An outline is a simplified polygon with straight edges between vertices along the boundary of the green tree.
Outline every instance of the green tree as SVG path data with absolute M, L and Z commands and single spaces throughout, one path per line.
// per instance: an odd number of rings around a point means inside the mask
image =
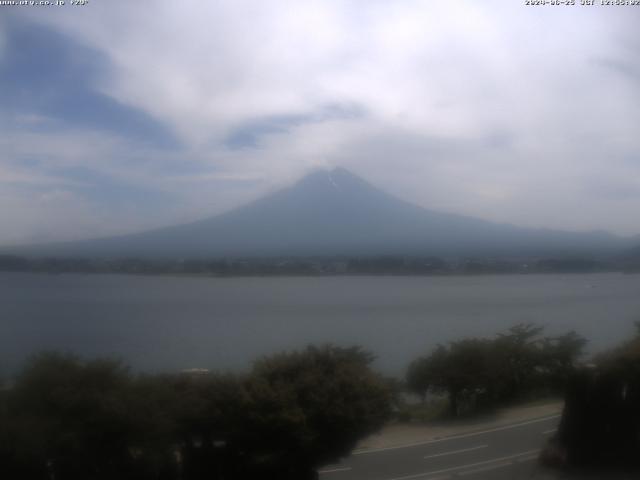
M 310 346 L 306 350 L 275 355 L 256 362 L 248 383 L 249 395 L 254 415 L 251 419 L 252 431 L 262 438 L 262 442 L 279 464 L 288 466 L 288 471 L 277 478 L 313 478 L 316 467 L 334 461 L 350 453 L 360 439 L 380 428 L 389 417 L 391 394 L 384 380 L 369 368 L 374 356 L 358 348 L 343 348 L 332 346 L 316 347 Z
M 546 386 L 556 393 L 562 392 L 567 381 L 570 376 L 575 370 L 577 362 L 583 354 L 587 341 L 573 330 L 565 334 L 555 337 L 546 337 L 541 341 L 540 354 L 541 358 L 540 367 Z
M 299 480 L 315 477 L 318 466 L 347 455 L 362 437 L 380 428 L 390 413 L 390 394 L 387 382 L 369 368 L 373 357 L 360 349 L 325 346 L 265 357 L 246 375 L 147 375 L 134 377 L 122 363 L 109 360 L 83 361 L 74 356 L 52 353 L 39 355 L 28 363 L 11 390 L 0 394 L 0 473 L 2 477 L 30 480 L 105 480 L 109 479 L 164 480 L 234 479 Z
M 583 368 L 573 368 L 569 370 L 565 399 L 565 404 L 557 435 L 551 440 L 545 455 L 550 461 L 559 457 L 570 464 L 579 465 L 619 466 L 633 467 L 636 472 L 640 463 L 640 327 L 636 336 L 617 347 L 596 357 L 595 363 Z M 571 351 L 577 349 L 580 342 L 569 334 L 556 348 Z M 564 362 L 556 367 L 565 375 Z
M 466 339 L 459 341 L 453 342 L 446 346 L 440 345 L 429 355 L 414 361 L 408 372 L 407 381 L 413 391 L 417 393 L 424 393 L 425 389 L 447 394 L 450 405 L 450 414 L 455 417 L 460 413 L 461 403 L 475 400 L 479 394 L 486 394 L 490 388 L 491 380 L 491 374 L 488 351 L 490 345 L 487 340 L 479 339 Z
M 433 381 L 430 370 L 431 364 L 428 357 L 419 357 L 410 363 L 405 377 L 407 388 L 410 392 L 415 394 L 421 397 L 422 402 L 426 401 L 426 396 L 432 386 Z
M 423 396 L 429 391 L 446 393 L 450 403 L 450 415 L 457 416 L 463 409 L 474 409 L 483 404 L 487 406 L 498 403 L 507 402 L 540 388 L 549 391 L 558 391 L 565 382 L 582 352 L 586 341 L 574 332 L 556 337 L 542 337 L 543 328 L 530 324 L 519 324 L 492 339 L 469 338 L 438 346 L 428 355 L 414 360 L 407 369 L 406 379 L 408 388 L 413 392 Z
M 541 362 L 541 334 L 545 328 L 529 323 L 522 323 L 509 328 L 507 332 L 499 334 L 493 342 L 492 348 L 494 373 L 494 401 L 507 401 L 512 400 L 520 394 L 532 388 Z
M 17 380 L 8 399 L 7 411 L 11 419 L 9 434 L 12 438 L 13 449 L 9 454 L 14 460 L 13 464 L 18 468 L 26 467 L 36 477 L 43 473 L 63 479 L 107 479 L 121 473 L 131 461 L 128 446 L 134 424 L 128 407 L 126 391 L 130 382 L 129 370 L 116 361 L 100 360 L 84 363 L 74 356 L 47 352 L 32 359 Z

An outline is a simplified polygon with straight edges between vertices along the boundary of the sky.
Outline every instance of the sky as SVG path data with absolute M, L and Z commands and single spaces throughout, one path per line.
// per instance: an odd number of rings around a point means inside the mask
M 524 226 L 586 231 L 606 230 L 622 235 L 640 235 L 640 34 L 640 6 L 528 6 L 523 1 L 349 0 L 210 0 L 153 1 L 91 0 L 83 6 L 0 5 L 0 245 L 77 239 L 125 233 L 195 220 L 217 214 L 287 185 L 313 169 L 342 166 L 391 193 L 427 208 Z

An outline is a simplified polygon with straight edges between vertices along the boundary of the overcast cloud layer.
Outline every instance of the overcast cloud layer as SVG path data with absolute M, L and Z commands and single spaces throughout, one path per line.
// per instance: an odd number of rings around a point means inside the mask
M 92 0 L 86 7 L 0 7 L 0 244 L 81 238 L 127 232 L 187 221 L 217 213 L 282 186 L 318 166 L 344 166 L 390 192 L 428 208 L 528 226 L 581 230 L 605 229 L 621 234 L 639 234 L 640 188 L 640 6 L 526 6 L 521 1 L 336 1 L 120 1 Z

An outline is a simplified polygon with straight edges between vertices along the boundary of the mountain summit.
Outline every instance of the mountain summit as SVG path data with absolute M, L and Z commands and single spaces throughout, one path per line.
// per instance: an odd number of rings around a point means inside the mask
M 623 240 L 606 233 L 580 233 L 520 228 L 457 215 L 436 212 L 411 204 L 386 193 L 343 168 L 316 171 L 304 177 L 293 185 L 223 214 L 196 222 L 124 236 L 32 247 L 31 253 L 62 256 L 188 258 L 256 256 L 390 255 L 531 255 L 609 253 L 622 247 Z

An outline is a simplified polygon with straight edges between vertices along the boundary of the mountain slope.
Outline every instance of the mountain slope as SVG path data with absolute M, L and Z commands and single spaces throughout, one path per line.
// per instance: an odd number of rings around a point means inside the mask
M 580 233 L 527 229 L 456 215 L 434 212 L 403 201 L 376 188 L 346 170 L 340 168 L 330 171 L 318 171 L 305 177 L 294 185 L 224 214 L 193 223 L 155 230 L 133 235 L 41 246 L 29 249 L 31 253 L 64 256 L 200 258 L 204 257 L 302 255 L 363 255 L 386 254 L 421 255 L 527 255 L 612 253 L 626 244 L 624 240 L 606 233 Z

